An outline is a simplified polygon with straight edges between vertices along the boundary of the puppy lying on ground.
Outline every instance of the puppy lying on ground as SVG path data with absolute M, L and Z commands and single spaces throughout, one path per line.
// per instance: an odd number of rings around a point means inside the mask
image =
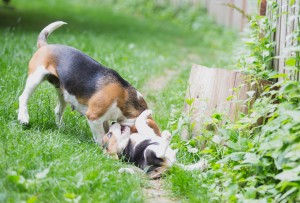
M 130 134 L 130 128 L 126 126 L 122 126 L 118 123 L 113 124 L 110 128 L 108 133 L 103 137 L 102 142 L 103 146 L 107 151 L 107 153 L 117 158 L 124 158 L 128 162 L 132 163 L 136 166 L 147 172 L 151 178 L 157 178 L 174 164 L 176 163 L 176 150 L 171 149 L 169 145 L 172 136 L 169 131 L 162 131 L 161 137 L 156 135 L 153 129 L 147 125 L 147 119 L 151 114 L 151 110 L 144 110 L 137 118 L 135 124 L 136 130 L 137 128 L 137 133 Z M 203 170 L 207 165 L 205 161 L 202 161 L 195 164 L 190 165 L 176 164 L 186 170 Z

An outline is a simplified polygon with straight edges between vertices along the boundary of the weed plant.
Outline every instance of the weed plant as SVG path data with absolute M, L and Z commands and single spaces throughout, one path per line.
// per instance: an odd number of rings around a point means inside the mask
M 297 18 L 299 27 L 286 38 L 293 40 L 293 44 L 286 48 L 287 55 L 279 56 L 274 55 L 275 42 L 272 36 L 276 30 L 276 21 L 280 15 L 276 1 L 270 0 L 268 4 L 273 13 L 273 19 L 260 16 L 253 16 L 250 21 L 251 31 L 246 44 L 246 54 L 241 56 L 238 66 L 250 76 L 249 84 L 258 85 L 263 78 L 271 81 L 262 91 L 247 114 L 241 114 L 239 119 L 234 122 L 230 122 L 223 113 L 217 113 L 212 116 L 209 126 L 214 126 L 213 131 L 207 130 L 187 142 L 177 139 L 176 146 L 181 149 L 180 154 L 182 158 L 186 160 L 186 155 L 191 148 L 195 148 L 193 157 L 189 154 L 190 159 L 197 159 L 204 156 L 209 160 L 210 166 L 206 172 L 202 173 L 193 172 L 183 177 L 180 175 L 184 172 L 180 169 L 174 169 L 173 173 L 167 177 L 169 181 L 169 187 L 178 194 L 184 195 L 190 200 L 196 202 L 206 202 L 206 198 L 211 202 L 300 202 L 300 149 L 299 145 L 300 137 L 299 131 L 300 127 L 300 86 L 299 81 L 290 79 L 288 74 L 280 74 L 273 70 L 272 59 L 280 57 L 285 58 L 286 68 L 297 74 L 299 73 L 299 52 L 300 26 L 299 22 L 300 12 L 289 16 L 293 18 Z M 175 122 L 173 126 L 179 133 L 184 126 L 192 124 Z M 249 106 L 249 102 L 254 96 L 254 92 L 248 92 L 249 99 L 243 104 Z M 295 1 L 290 1 L 290 6 L 299 7 Z M 193 185 L 203 192 L 197 194 Z M 181 120 L 188 121 L 185 114 Z M 199 195 L 199 199 L 195 200 L 195 195 Z M 194 182 L 191 186 L 190 181 Z

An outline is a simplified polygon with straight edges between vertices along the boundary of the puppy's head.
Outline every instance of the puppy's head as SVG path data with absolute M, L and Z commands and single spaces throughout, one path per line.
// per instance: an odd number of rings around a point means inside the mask
M 146 121 L 148 126 L 153 129 L 156 135 L 161 136 L 161 132 L 158 126 L 152 117 L 151 116 L 147 118 Z M 135 125 L 131 126 L 130 129 L 131 133 L 138 133 L 136 128 Z
M 109 131 L 102 139 L 102 146 L 106 151 L 106 153 L 113 156 L 117 158 L 117 154 L 121 152 L 121 150 L 123 150 L 120 145 L 121 141 L 130 135 L 130 128 L 127 126 L 122 126 L 118 123 L 114 123 L 109 129 Z

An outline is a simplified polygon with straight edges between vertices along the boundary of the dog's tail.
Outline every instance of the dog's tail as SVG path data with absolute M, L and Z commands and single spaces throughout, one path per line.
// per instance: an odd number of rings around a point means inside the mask
M 207 168 L 208 164 L 206 160 L 202 159 L 204 160 L 201 160 L 198 162 L 194 164 L 187 165 L 176 163 L 176 165 L 177 165 L 181 168 L 186 171 L 198 170 L 202 171 Z
M 42 48 L 40 47 L 47 45 L 47 39 L 50 34 L 55 30 L 61 26 L 65 24 L 68 24 L 62 21 L 57 21 L 55 22 L 54 22 L 45 27 L 40 33 L 38 37 L 37 44 L 38 48 Z

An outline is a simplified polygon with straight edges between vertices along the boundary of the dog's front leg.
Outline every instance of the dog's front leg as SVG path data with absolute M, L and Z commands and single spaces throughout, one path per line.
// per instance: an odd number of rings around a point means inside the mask
M 88 118 L 88 122 L 93 135 L 94 141 L 99 144 L 101 145 L 102 139 L 102 138 L 105 134 L 104 125 L 103 127 L 104 120 L 101 118 L 100 118 L 96 120 L 89 120 Z

